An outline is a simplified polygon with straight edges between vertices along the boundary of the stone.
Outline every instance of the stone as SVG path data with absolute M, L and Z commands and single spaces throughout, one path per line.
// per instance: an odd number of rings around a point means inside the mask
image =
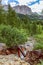
M 13 54 L 9 55 L 0 55 L 0 65 L 30 65 L 30 64 L 26 62 L 23 60 L 22 60 Z

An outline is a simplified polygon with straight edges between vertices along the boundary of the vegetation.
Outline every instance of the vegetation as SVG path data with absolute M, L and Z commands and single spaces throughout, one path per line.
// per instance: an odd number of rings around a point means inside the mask
M 30 19 L 28 15 L 20 15 L 15 12 L 10 6 L 9 4 L 8 6 L 8 10 L 7 11 L 2 8 L 4 7 L 0 6 L 0 42 L 6 43 L 7 46 L 11 46 L 20 44 L 25 43 L 26 40 L 27 42 L 27 37 L 30 36 L 34 36 L 34 37 L 37 41 L 37 43 L 35 45 L 35 49 L 41 49 L 39 48 L 43 49 L 43 20 L 39 20 L 35 18 L 32 20 Z
M 39 34 L 38 34 L 34 36 L 37 42 L 36 43 L 34 49 L 43 49 L 43 33 Z
M 22 26 L 22 25 L 20 21 L 19 17 L 17 17 L 17 15 L 13 9 L 12 11 L 12 7 L 11 9 L 10 5 L 8 5 L 8 10 L 5 14 L 5 12 L 2 7 L 0 10 L 1 14 L 0 12 L 0 42 L 3 42 L 4 43 L 9 47 L 20 44 L 25 43 L 26 40 L 27 42 L 27 37 L 28 37 L 26 32 L 25 29 L 21 28 Z
M 27 36 L 26 32 L 24 32 L 23 28 L 22 30 L 20 29 L 15 28 L 17 27 L 12 27 L 9 25 L 5 25 L 1 24 L 0 27 L 0 42 L 6 43 L 7 46 L 10 47 L 15 45 L 22 44 L 26 41 L 27 41 Z
M 41 59 L 41 63 L 36 64 L 38 65 L 43 65 L 43 61 Z
M 3 6 L 0 6 L 0 43 L 3 43 L 7 45 L 7 47 L 11 47 L 15 45 L 17 45 L 24 44 L 27 40 L 29 36 L 31 36 L 35 38 L 36 42 L 36 44 L 34 46 L 35 51 L 37 49 L 43 49 L 43 20 L 40 20 L 35 17 L 33 18 L 35 19 L 29 19 L 31 18 L 27 15 L 18 14 L 12 9 L 10 5 L 8 5 L 8 10 L 7 11 L 3 9 Z M 43 61 L 42 60 L 40 64 L 37 65 L 43 65 Z M 42 12 L 43 14 L 43 11 Z

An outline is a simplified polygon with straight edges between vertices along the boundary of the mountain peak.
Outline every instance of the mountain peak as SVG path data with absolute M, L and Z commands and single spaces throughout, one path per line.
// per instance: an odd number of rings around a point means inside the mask
M 32 12 L 31 8 L 25 5 L 19 5 L 12 7 L 13 11 L 14 9 L 16 13 L 27 15 L 25 14 L 30 15 L 32 14 Z M 8 10 L 8 5 L 4 5 L 4 9 L 7 10 Z
M 31 8 L 25 5 L 16 5 L 18 6 L 14 6 L 13 9 L 18 13 L 26 15 L 26 14 L 30 15 L 32 13 Z

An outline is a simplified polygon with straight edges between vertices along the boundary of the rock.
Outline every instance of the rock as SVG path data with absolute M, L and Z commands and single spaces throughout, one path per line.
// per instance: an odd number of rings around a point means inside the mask
M 27 51 L 32 51 L 34 47 L 34 45 L 36 42 L 34 38 L 30 37 L 29 39 L 28 37 L 28 41 L 24 43 L 26 44 L 24 45 Z
M 0 55 L 0 65 L 31 65 L 29 63 L 25 62 L 25 61 L 20 59 L 20 58 L 17 57 L 12 54 L 10 55 Z
M 12 53 L 8 50 L 6 50 L 6 54 L 8 55 Z
M 21 5 L 21 6 L 18 5 L 12 8 L 16 11 L 16 13 L 27 15 L 25 14 L 31 15 L 32 12 L 30 7 L 29 7 L 25 5 Z
M 11 8 L 14 10 L 15 10 L 16 13 L 27 15 L 25 14 L 30 15 L 32 14 L 32 12 L 31 8 L 25 5 L 20 5 L 22 6 L 18 5 Z M 3 9 L 7 11 L 8 10 L 8 6 L 6 5 L 2 6 L 5 8 Z
M 31 65 L 35 65 L 33 64 L 38 65 L 35 63 L 39 63 L 41 59 L 42 61 L 43 59 L 43 50 L 39 49 L 39 50 L 28 51 L 26 54 L 25 61 L 29 62 Z
M 4 43 L 0 43 L 0 51 L 6 48 L 6 45 Z

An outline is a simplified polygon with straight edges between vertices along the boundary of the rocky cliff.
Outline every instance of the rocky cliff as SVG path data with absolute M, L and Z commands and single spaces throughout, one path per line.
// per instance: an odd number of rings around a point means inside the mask
M 27 13 L 29 16 L 32 12 L 30 7 L 29 9 L 29 7 L 25 5 L 20 5 L 22 6 L 19 5 L 12 8 L 18 13 L 26 15 Z

